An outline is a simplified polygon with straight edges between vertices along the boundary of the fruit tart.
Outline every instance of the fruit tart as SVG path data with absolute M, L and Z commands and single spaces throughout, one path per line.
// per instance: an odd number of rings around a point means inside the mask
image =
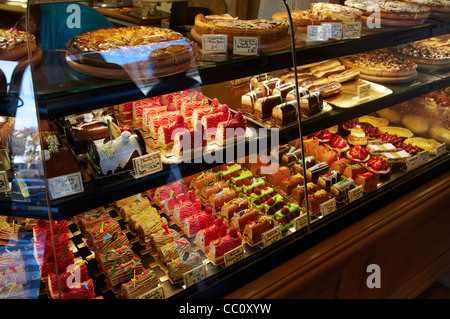
M 346 157 L 352 160 L 356 163 L 367 162 L 370 158 L 371 157 L 365 147 L 358 145 L 353 145 L 346 153 Z
M 390 174 L 392 170 L 391 166 L 388 161 L 380 157 L 371 157 L 373 158 L 369 159 L 365 165 L 368 171 L 372 173 L 376 174 L 380 176 L 380 178 L 385 178 Z
M 336 151 L 340 152 L 344 152 L 348 151 L 350 147 L 349 146 L 346 139 L 339 135 L 334 135 L 328 142 L 331 148 Z

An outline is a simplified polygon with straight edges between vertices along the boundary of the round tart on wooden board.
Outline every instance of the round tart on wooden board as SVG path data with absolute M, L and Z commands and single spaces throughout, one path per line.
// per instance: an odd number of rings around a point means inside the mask
M 69 66 L 82 73 L 94 76 L 113 79 L 140 78 L 149 78 L 166 76 L 186 71 L 196 63 L 196 54 L 190 42 L 181 34 L 173 30 L 157 27 L 138 26 L 134 27 L 119 27 L 105 28 L 80 34 L 69 40 L 66 45 L 67 51 L 67 61 Z
M 34 35 L 30 33 L 24 31 L 20 31 L 14 28 L 6 30 L 7 29 L 0 29 L 0 60 L 16 61 L 20 64 L 16 67 L 16 71 L 23 71 L 29 64 L 28 49 L 28 45 L 32 46 L 31 47 L 32 55 L 32 64 L 35 65 L 41 61 L 42 57 L 42 52 L 40 48 L 36 43 L 36 39 Z
M 206 16 L 200 13 L 195 18 L 194 26 L 190 31 L 193 40 L 202 45 L 202 35 L 214 34 L 223 35 L 227 35 L 227 47 L 230 52 L 234 48 L 234 36 L 251 37 L 259 37 L 260 52 L 271 52 L 286 49 L 291 46 L 291 38 L 289 34 L 289 23 L 282 21 L 269 21 L 260 19 L 248 20 L 243 20 L 233 17 L 229 14 L 211 15 Z

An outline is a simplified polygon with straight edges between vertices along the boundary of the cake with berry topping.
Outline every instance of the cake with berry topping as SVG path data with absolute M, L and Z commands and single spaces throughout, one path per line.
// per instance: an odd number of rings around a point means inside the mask
M 275 225 L 279 226 L 283 229 L 285 229 L 292 226 L 293 222 L 294 219 L 299 216 L 302 212 L 302 210 L 300 206 L 294 203 L 290 203 L 285 206 L 276 212 L 273 217 Z
M 166 148 L 173 146 L 176 135 L 184 132 L 188 131 L 188 125 L 184 118 L 181 114 L 177 114 L 175 121 L 167 125 L 160 126 L 158 129 L 158 140 L 161 147 Z
M 349 146 L 346 139 L 339 135 L 333 135 L 330 139 L 328 143 L 333 150 L 341 152 L 345 152 L 349 150 Z
M 244 138 L 246 133 L 247 127 L 247 121 L 241 112 L 237 112 L 233 119 L 227 120 L 219 123 L 217 127 L 216 139 L 216 143 L 220 145 L 224 145 Z
M 224 255 L 228 252 L 242 245 L 242 236 L 235 228 L 231 228 L 226 236 L 219 238 L 211 242 L 209 248 L 208 259 L 210 259 L 214 265 L 218 265 L 224 262 Z
M 370 158 L 371 156 L 365 147 L 358 145 L 353 145 L 346 153 L 346 157 L 357 163 L 367 162 Z
M 380 157 L 372 157 L 365 165 L 368 171 L 372 173 L 377 174 L 381 177 L 387 177 L 392 171 L 392 170 L 391 166 L 388 161 Z
M 196 235 L 194 243 L 201 249 L 205 252 L 209 250 L 209 246 L 212 241 L 225 236 L 227 233 L 227 227 L 222 218 L 217 218 L 212 225 L 200 230 Z
M 211 207 L 207 207 L 202 211 L 198 212 L 186 218 L 184 221 L 183 229 L 188 237 L 192 237 L 196 235 L 200 230 L 205 228 L 213 224 L 215 220 L 214 212 Z

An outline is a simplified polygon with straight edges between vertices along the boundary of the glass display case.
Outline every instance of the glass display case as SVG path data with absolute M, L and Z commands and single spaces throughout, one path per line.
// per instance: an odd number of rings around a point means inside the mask
M 25 3 L 8 3 L 1 6 L 0 68 L 1 158 L 0 298 L 55 299 L 219 298 L 314 245 L 310 238 L 328 236 L 371 213 L 375 208 L 449 170 L 449 110 L 450 30 L 448 5 L 427 7 L 395 2 L 394 11 L 385 3 L 374 9 L 363 6 L 364 1 L 316 2 L 305 8 L 288 2 L 218 1 L 216 7 L 198 7 L 187 1 L 172 1 L 171 6 L 135 3 L 120 5 L 104 2 L 29 1 Z

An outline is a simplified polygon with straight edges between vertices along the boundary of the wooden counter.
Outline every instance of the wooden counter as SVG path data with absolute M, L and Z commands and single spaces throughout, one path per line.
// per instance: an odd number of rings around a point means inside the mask
M 392 298 L 415 298 L 441 276 L 450 266 L 450 171 L 421 186 L 340 232 L 326 239 L 317 245 L 230 294 L 224 298 L 245 299 L 253 298 L 268 299 L 331 298 L 335 299 L 348 298 L 375 299 Z M 369 288 L 366 282 L 373 272 L 366 269 L 371 264 L 378 265 L 380 270 L 380 288 Z

